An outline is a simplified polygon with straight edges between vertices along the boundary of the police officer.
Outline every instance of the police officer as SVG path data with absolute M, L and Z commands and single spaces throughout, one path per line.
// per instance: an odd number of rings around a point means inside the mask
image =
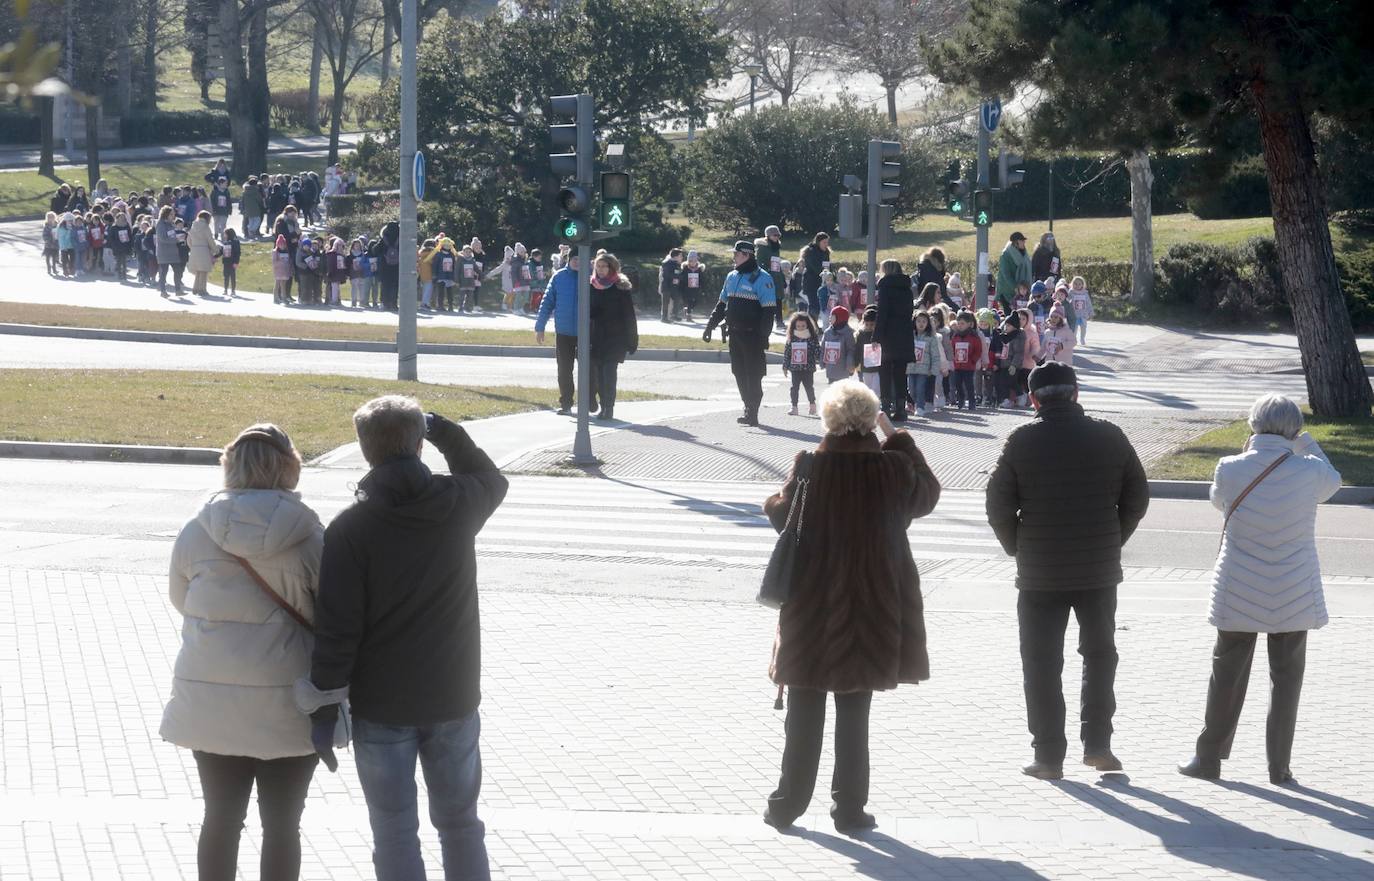
M 714 329 L 724 320 L 729 330 L 728 341 L 732 368 L 745 410 L 737 423 L 757 427 L 759 409 L 763 396 L 762 379 L 766 371 L 766 352 L 770 333 L 777 310 L 777 296 L 772 276 L 760 267 L 756 257 L 754 243 L 742 239 L 733 246 L 735 269 L 727 276 L 717 303 L 707 324 L 703 339 L 709 342 Z
M 782 258 L 781 229 L 774 224 L 765 228 L 764 237 L 755 239 L 755 248 L 756 258 L 760 266 L 770 274 L 774 284 L 775 292 L 779 294 L 779 307 L 776 314 L 776 326 L 780 329 L 784 328 L 783 301 L 787 286 L 782 271 Z

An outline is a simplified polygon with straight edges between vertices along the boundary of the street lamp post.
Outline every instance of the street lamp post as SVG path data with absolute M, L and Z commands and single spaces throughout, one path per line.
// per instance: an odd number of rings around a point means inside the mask
M 744 66 L 744 70 L 750 78 L 750 92 L 749 103 L 751 114 L 755 109 L 756 89 L 758 77 L 762 71 L 762 66 L 756 63 L 752 63 Z

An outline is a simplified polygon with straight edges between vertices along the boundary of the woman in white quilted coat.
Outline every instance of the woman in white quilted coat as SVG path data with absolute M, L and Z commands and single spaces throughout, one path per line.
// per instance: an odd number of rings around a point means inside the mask
M 1314 439 L 1303 430 L 1303 417 L 1296 403 L 1280 395 L 1266 395 L 1253 404 L 1248 421 L 1253 433 L 1241 454 L 1220 459 L 1209 495 L 1214 506 L 1230 516 L 1214 572 L 1210 623 L 1218 628 L 1208 691 L 1204 729 L 1197 742 L 1195 757 L 1178 768 L 1183 775 L 1219 780 L 1221 760 L 1228 759 L 1245 696 L 1258 634 L 1266 634 L 1272 692 L 1266 731 L 1266 747 L 1271 783 L 1292 783 L 1290 760 L 1305 665 L 1307 631 L 1322 627 L 1328 620 L 1314 535 L 1317 506 L 1333 496 L 1342 480 Z
M 300 868 L 299 822 L 318 757 L 310 739 L 310 719 L 296 707 L 291 686 L 309 671 L 314 638 L 262 589 L 235 556 L 244 559 L 289 605 L 312 622 L 324 533 L 318 517 L 295 492 L 302 462 L 285 431 L 264 423 L 244 430 L 223 452 L 224 489 L 213 494 L 179 534 L 172 551 L 169 598 L 184 620 L 170 698 L 159 731 L 165 740 L 193 751 L 206 806 L 198 847 L 199 881 L 236 878 L 237 851 L 250 795 L 256 782 L 262 828 L 261 879 L 296 881 Z

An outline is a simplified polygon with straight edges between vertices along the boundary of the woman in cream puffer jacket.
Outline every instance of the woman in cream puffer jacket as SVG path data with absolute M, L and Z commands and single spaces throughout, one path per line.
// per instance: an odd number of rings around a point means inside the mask
M 1253 433 L 1242 453 L 1219 460 L 1210 492 L 1211 503 L 1225 514 L 1231 511 L 1214 571 L 1210 623 L 1217 628 L 1204 727 L 1193 758 L 1178 768 L 1183 775 L 1218 780 L 1221 760 L 1228 759 L 1249 679 L 1257 634 L 1266 634 L 1272 689 L 1266 743 L 1271 783 L 1291 783 L 1290 761 L 1304 671 L 1307 631 L 1323 627 L 1328 621 L 1315 538 L 1316 509 L 1339 489 L 1342 480 L 1314 439 L 1302 430 L 1303 420 L 1299 406 L 1281 395 L 1267 395 L 1254 403 L 1248 422 Z M 1277 461 L 1278 465 L 1241 499 L 1247 488 Z
M 252 787 L 256 781 L 263 830 L 262 869 L 263 878 L 295 879 L 300 871 L 299 819 L 318 757 L 310 739 L 311 722 L 293 701 L 293 683 L 309 673 L 314 638 L 268 596 L 235 557 L 241 557 L 306 620 L 312 620 L 324 534 L 319 518 L 294 491 L 300 472 L 300 458 L 285 433 L 270 424 L 249 427 L 226 448 L 223 458 L 226 488 L 213 494 L 181 531 L 173 547 L 169 591 L 172 604 L 183 616 L 182 645 L 175 664 L 171 694 L 159 730 L 165 740 L 193 751 L 206 804 L 199 846 L 201 877 L 233 877 L 240 835 Z

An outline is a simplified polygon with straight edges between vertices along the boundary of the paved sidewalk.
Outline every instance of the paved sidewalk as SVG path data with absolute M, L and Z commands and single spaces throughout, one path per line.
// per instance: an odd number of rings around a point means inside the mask
M 122 148 L 102 148 L 100 155 L 102 163 L 118 163 L 172 161 L 201 158 L 208 159 L 207 169 L 219 158 L 232 159 L 232 142 L 227 140 L 187 144 L 165 145 L 150 145 Z M 274 137 L 269 140 L 267 152 L 271 154 L 300 153 L 304 154 L 327 153 L 329 145 L 329 135 L 308 135 L 295 137 Z M 36 169 L 40 159 L 39 149 L 8 147 L 0 150 L 0 170 Z M 54 161 L 58 167 L 86 167 L 86 150 L 82 148 L 71 153 L 61 149 L 54 151 Z M 362 138 L 365 132 L 346 132 L 340 134 L 340 148 L 351 150 Z
M 928 614 L 933 680 L 876 696 L 872 719 L 872 803 L 881 828 L 857 840 L 833 834 L 820 797 L 795 836 L 780 836 L 759 822 L 764 797 L 775 781 L 783 728 L 764 674 L 774 615 L 752 604 L 577 595 L 510 589 L 484 595 L 484 815 L 497 879 L 976 878 L 1006 881 L 1041 879 L 1366 879 L 1374 875 L 1374 766 L 1368 746 L 1369 619 L 1340 618 L 1313 636 L 1294 768 L 1305 787 L 1281 790 L 1264 783 L 1262 689 L 1255 689 L 1223 784 L 1180 778 L 1171 764 L 1188 753 L 1201 716 L 1212 632 L 1199 617 L 1122 612 L 1116 746 L 1130 774 L 1100 776 L 1073 766 L 1062 784 L 1035 782 L 1016 772 L 1027 756 L 1012 612 L 946 610 L 935 591 Z M 158 740 L 156 730 L 178 642 L 179 622 L 165 600 L 164 576 L 3 569 L 0 577 L 0 702 L 5 736 L 0 752 L 0 878 L 30 880 L 194 878 L 199 789 L 190 755 Z M 318 773 L 304 817 L 305 879 L 370 878 L 369 835 L 351 754 L 344 753 L 339 774 Z M 249 878 L 261 833 L 250 818 L 240 859 Z M 427 828 L 421 832 L 432 871 L 439 865 L 436 841 Z M 829 743 L 819 779 L 829 775 Z

